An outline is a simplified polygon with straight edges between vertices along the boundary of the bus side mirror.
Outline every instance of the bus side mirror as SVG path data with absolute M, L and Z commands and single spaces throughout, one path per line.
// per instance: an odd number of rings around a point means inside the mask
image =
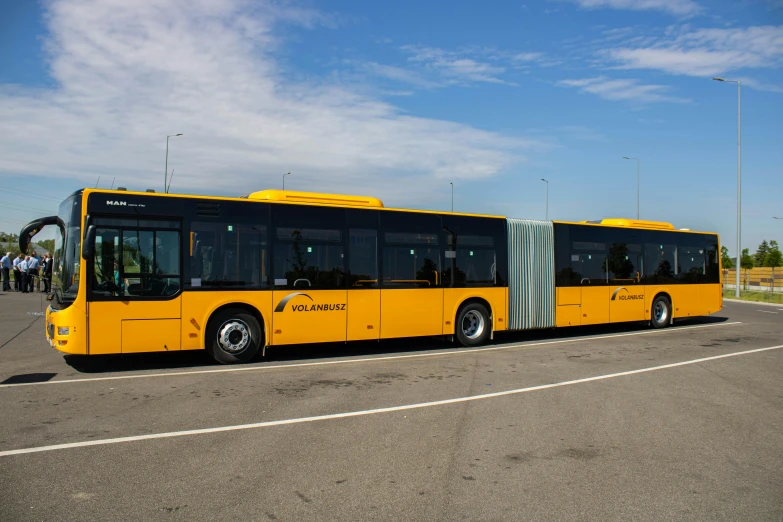
M 96 229 L 95 225 L 90 225 L 87 230 L 84 241 L 82 245 L 82 257 L 87 260 L 91 260 L 94 255 L 95 247 L 95 243 Z

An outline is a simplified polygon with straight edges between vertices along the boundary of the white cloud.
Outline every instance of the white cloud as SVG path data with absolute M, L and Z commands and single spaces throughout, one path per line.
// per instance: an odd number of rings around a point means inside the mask
M 405 68 L 372 62 L 365 62 L 360 64 L 365 69 L 374 75 L 395 81 L 409 84 L 417 87 L 428 88 L 433 88 L 442 85 L 435 81 L 430 80 L 423 77 L 418 72 Z
M 667 102 L 688 103 L 688 99 L 670 96 L 666 94 L 670 88 L 664 85 L 640 84 L 638 79 L 612 79 L 602 76 L 590 78 L 564 80 L 557 82 L 557 86 L 578 88 L 582 92 L 596 95 L 608 100 L 633 102 L 640 103 Z
M 684 16 L 688 16 L 700 13 L 703 9 L 699 4 L 691 0 L 568 0 L 584 8 L 592 9 L 597 8 L 608 8 L 626 10 L 654 10 L 666 12 L 675 15 Z
M 494 65 L 467 57 L 455 52 L 446 51 L 442 49 L 424 46 L 406 45 L 401 48 L 411 54 L 409 61 L 421 63 L 427 68 L 440 74 L 451 82 L 459 82 L 463 81 L 497 83 L 509 83 L 498 77 L 506 71 L 505 67 Z
M 780 93 L 783 93 L 783 85 L 779 84 L 771 84 L 759 81 L 753 78 L 741 77 L 739 79 L 743 85 L 750 87 L 757 90 Z
M 541 60 L 544 56 L 543 53 L 537 52 L 525 52 L 521 53 L 517 53 L 511 58 L 516 61 L 528 62 Z
M 372 61 L 346 61 L 358 69 L 371 73 L 378 77 L 407 84 L 416 87 L 431 89 L 436 87 L 455 86 L 468 86 L 478 83 L 488 83 L 510 85 L 517 85 L 503 76 L 510 72 L 526 71 L 533 66 L 546 67 L 558 64 L 547 59 L 545 53 L 501 50 L 491 47 L 471 46 L 461 47 L 456 50 L 448 50 L 428 46 L 408 44 L 396 48 L 407 55 L 404 66 L 380 64 Z
M 173 189 L 240 194 L 278 184 L 282 172 L 292 171 L 291 188 L 378 194 L 394 201 L 418 204 L 440 179 L 474 179 L 493 176 L 524 160 L 520 153 L 544 147 L 541 142 L 484 131 L 462 124 L 404 114 L 392 105 L 344 87 L 294 81 L 273 57 L 282 42 L 276 32 L 282 22 L 306 26 L 333 21 L 314 12 L 238 0 L 133 0 L 58 0 L 47 4 L 50 39 L 47 46 L 54 88 L 41 90 L 0 86 L 0 174 L 76 180 L 92 184 L 97 176 L 117 176 L 117 185 L 139 188 L 160 187 L 166 134 L 185 133 L 171 143 L 169 166 L 176 169 Z M 469 61 L 449 60 L 447 67 L 456 77 L 492 80 L 499 70 Z
M 760 26 L 743 28 L 691 30 L 686 26 L 684 31 L 676 37 L 642 47 L 628 46 L 605 50 L 604 54 L 620 68 L 627 69 L 658 69 L 669 73 L 695 76 L 712 76 L 749 68 L 773 68 L 783 65 L 783 26 Z

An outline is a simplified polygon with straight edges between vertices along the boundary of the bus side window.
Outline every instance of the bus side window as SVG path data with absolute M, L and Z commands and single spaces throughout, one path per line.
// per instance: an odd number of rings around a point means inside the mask
M 272 208 L 274 248 L 274 256 L 272 269 L 275 288 L 320 289 L 329 290 L 346 288 L 345 265 L 346 236 L 345 232 L 346 216 L 345 210 L 341 209 L 301 206 L 296 205 L 283 205 Z
M 609 278 L 612 283 L 625 285 L 641 283 L 643 270 L 642 267 L 643 262 L 642 249 L 642 245 L 623 242 L 613 242 L 609 248 L 608 260 Z
M 680 243 L 677 249 L 677 271 L 676 275 L 678 282 L 690 284 L 700 283 L 706 280 L 706 259 L 704 247 L 698 246 L 691 244 L 684 244 Z M 689 243 L 694 243 L 693 238 L 687 238 Z
M 441 216 L 400 212 L 382 212 L 380 216 L 382 247 L 382 257 L 381 274 L 382 286 L 386 288 L 435 288 L 444 286 L 443 277 L 440 260 L 441 252 L 440 237 L 443 226 Z
M 193 288 L 265 288 L 268 282 L 260 274 L 265 271 L 262 266 L 268 257 L 267 226 L 259 224 L 245 224 L 233 222 L 201 222 L 195 221 L 190 224 L 192 251 L 190 266 L 190 282 Z
M 676 254 L 677 250 L 676 245 L 669 243 L 664 243 L 663 241 L 672 239 L 663 236 L 662 241 L 657 243 L 647 243 L 644 245 L 645 255 L 645 264 L 646 280 L 647 284 L 671 284 L 675 282 L 675 271 L 677 264 Z
M 379 287 L 378 276 L 377 247 L 377 229 L 349 229 L 349 255 L 350 259 L 349 276 L 349 288 L 375 288 Z

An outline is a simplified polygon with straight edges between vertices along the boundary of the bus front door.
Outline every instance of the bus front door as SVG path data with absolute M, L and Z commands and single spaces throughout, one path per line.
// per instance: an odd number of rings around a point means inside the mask
M 145 229 L 125 227 L 99 227 L 96 231 L 94 264 L 89 267 L 90 282 L 89 286 L 89 354 L 130 353 L 180 350 L 181 345 L 180 238 L 176 223 L 172 223 L 169 229 Z

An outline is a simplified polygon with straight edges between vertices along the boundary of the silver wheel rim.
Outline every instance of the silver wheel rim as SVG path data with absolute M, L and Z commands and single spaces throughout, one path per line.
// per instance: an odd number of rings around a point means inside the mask
M 474 310 L 469 310 L 463 318 L 461 326 L 463 334 L 469 339 L 475 339 L 481 336 L 485 327 L 485 322 L 482 314 Z
M 220 349 L 229 354 L 235 355 L 243 351 L 249 346 L 251 341 L 250 328 L 245 322 L 238 319 L 232 319 L 223 323 L 218 330 L 217 339 Z
M 663 301 L 660 301 L 655 304 L 653 313 L 655 318 L 656 322 L 660 323 L 665 322 L 668 316 L 668 311 Z

